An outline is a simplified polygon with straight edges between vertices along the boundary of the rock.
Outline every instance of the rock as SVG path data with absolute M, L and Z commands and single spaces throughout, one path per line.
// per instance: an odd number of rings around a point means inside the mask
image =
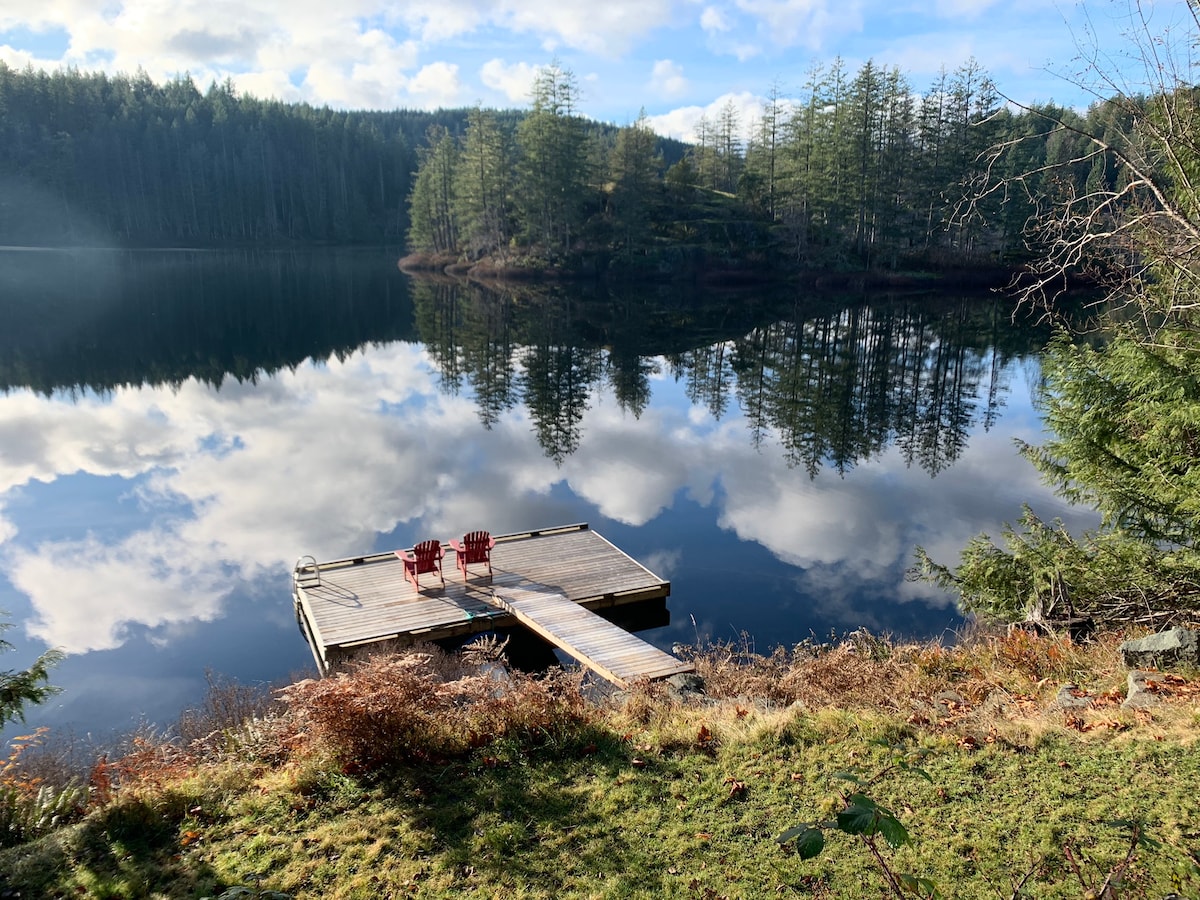
M 1157 705 L 1161 702 L 1160 697 L 1150 690 L 1147 684 L 1147 680 L 1153 678 L 1153 673 L 1135 670 L 1128 673 L 1128 683 L 1127 698 L 1122 704 L 1122 708 L 1127 709 L 1145 708 Z
M 1126 641 L 1120 647 L 1124 664 L 1131 669 L 1164 668 L 1183 665 L 1195 667 L 1200 664 L 1200 645 L 1197 632 L 1177 627 L 1144 638 Z
M 696 695 L 703 695 L 705 691 L 705 686 L 703 678 L 693 673 L 682 673 L 670 677 L 664 680 L 671 692 L 685 698 Z
M 934 701 L 943 705 L 948 706 L 952 705 L 961 707 L 966 705 L 967 702 L 963 696 L 957 692 L 952 690 L 947 690 L 938 693 L 934 698 Z
M 1080 691 L 1077 685 L 1070 683 L 1062 685 L 1059 689 L 1052 707 L 1061 710 L 1089 708 L 1093 705 L 1093 698 L 1085 692 Z

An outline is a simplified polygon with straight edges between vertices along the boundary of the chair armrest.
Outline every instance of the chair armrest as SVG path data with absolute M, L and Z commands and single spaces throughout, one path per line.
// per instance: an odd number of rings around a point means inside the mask
M 407 551 L 398 549 L 394 551 L 396 557 L 405 562 L 416 563 L 416 557 Z
M 465 547 L 460 540 L 451 539 L 448 543 L 452 549 L 459 553 L 465 552 Z

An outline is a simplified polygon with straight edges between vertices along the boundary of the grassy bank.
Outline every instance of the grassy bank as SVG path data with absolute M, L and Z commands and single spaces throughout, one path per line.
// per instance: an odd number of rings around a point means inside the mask
M 1121 710 L 1125 676 L 1113 636 L 1087 645 L 1019 633 L 973 638 L 957 648 L 904 646 L 858 634 L 835 646 L 803 647 L 765 657 L 734 647 L 712 648 L 696 656 L 708 696 L 688 699 L 651 686 L 599 702 L 585 700 L 574 677 L 496 679 L 451 661 L 429 654 L 375 664 L 355 677 L 302 684 L 286 691 L 271 714 L 243 724 L 213 721 L 211 733 L 191 742 L 144 742 L 94 772 L 89 809 L 70 825 L 28 829 L 25 842 L 0 850 L 0 897 L 214 897 L 236 886 L 298 898 L 459 897 L 881 897 L 887 889 L 869 840 L 889 869 L 930 879 L 946 897 L 1082 897 L 1118 874 L 1115 897 L 1200 896 L 1199 718 L 1194 679 L 1162 679 L 1159 705 L 1146 710 Z M 912 837 L 893 849 L 885 833 L 856 835 L 827 827 L 825 852 L 809 860 L 775 839 L 792 825 L 835 820 L 857 793 L 883 806 Z M 1089 708 L 1060 710 L 1054 701 L 1066 681 L 1093 699 Z M 1137 820 L 1154 843 L 1132 844 L 1132 825 Z

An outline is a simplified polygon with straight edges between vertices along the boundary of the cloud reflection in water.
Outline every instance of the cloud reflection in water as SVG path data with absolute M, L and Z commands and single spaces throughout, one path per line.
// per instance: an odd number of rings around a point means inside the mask
M 1063 513 L 1012 449 L 1011 437 L 1036 438 L 1037 423 L 1018 374 L 1004 428 L 976 434 L 955 465 L 932 478 L 891 447 L 845 474 L 825 471 L 814 478 L 788 464 L 769 440 L 755 448 L 736 405 L 720 422 L 694 408 L 675 383 L 658 381 L 649 404 L 637 420 L 600 393 L 590 397 L 580 448 L 559 465 L 545 456 L 524 409 L 509 410 L 485 431 L 470 398 L 444 393 L 421 345 L 395 342 L 220 389 L 189 379 L 177 388 L 137 387 L 71 400 L 17 391 L 0 397 L 0 551 L 9 581 L 30 603 L 27 634 L 74 654 L 118 650 L 136 637 L 171 648 L 204 622 L 239 630 L 251 616 L 278 622 L 280 641 L 302 641 L 289 622 L 287 572 L 301 552 L 331 559 L 487 526 L 494 534 L 585 519 L 672 580 L 674 624 L 657 641 L 693 638 L 692 616 L 703 634 L 725 637 L 744 627 L 766 642 L 797 640 L 818 626 L 894 625 L 896 603 L 914 604 L 942 622 L 954 619 L 940 591 L 902 579 L 914 544 L 922 543 L 938 558 L 951 559 L 969 537 L 1016 515 L 1021 501 L 1033 499 L 1046 514 Z M 68 480 L 113 478 L 127 485 L 119 505 L 83 535 L 64 535 L 22 496 L 59 497 L 46 510 L 70 506 Z

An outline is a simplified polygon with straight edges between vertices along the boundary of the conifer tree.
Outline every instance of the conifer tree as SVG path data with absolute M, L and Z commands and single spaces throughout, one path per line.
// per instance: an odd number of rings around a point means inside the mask
M 500 124 L 494 112 L 476 106 L 468 115 L 462 150 L 455 173 L 455 208 L 462 234 L 462 242 L 468 254 L 475 257 L 489 253 L 505 254 L 511 236 L 514 177 L 514 149 L 511 136 Z
M 1053 141 L 1020 134 L 996 145 L 987 161 L 994 176 L 975 201 L 1025 192 L 1041 204 L 1028 232 L 1039 252 L 1022 291 L 1025 300 L 1046 305 L 1083 272 L 1095 273 L 1107 287 L 1110 304 L 1099 316 L 1096 346 L 1074 345 L 1066 335 L 1053 345 L 1045 363 L 1041 398 L 1052 436 L 1040 446 L 1023 446 L 1023 451 L 1064 498 L 1094 506 L 1103 516 L 1102 527 L 1080 538 L 1026 510 L 1018 525 L 1006 527 L 1001 547 L 982 535 L 967 547 L 957 568 L 938 565 L 919 552 L 927 578 L 960 591 L 965 607 L 998 617 L 1040 619 L 1056 613 L 1084 613 L 1101 619 L 1159 624 L 1200 610 L 1200 290 L 1200 109 L 1193 49 L 1200 34 L 1200 11 L 1192 4 L 1187 28 L 1153 34 L 1144 21 L 1128 38 L 1144 53 L 1146 95 L 1119 89 L 1117 79 L 1093 58 L 1092 74 L 1106 91 L 1102 129 L 1054 108 L 1027 109 L 1046 118 Z M 1027 144 L 1046 146 L 1044 159 L 1010 172 L 1027 161 Z
M 577 117 L 578 89 L 574 75 L 555 62 L 541 69 L 534 82 L 532 108 L 518 126 L 517 143 L 520 155 L 520 187 L 519 202 L 528 237 L 555 251 L 569 250 L 573 237 L 580 231 L 582 202 L 586 182 L 585 137 L 582 120 Z
M 455 140 L 442 126 L 432 126 L 426 138 L 429 146 L 419 151 L 419 166 L 414 178 L 410 204 L 411 222 L 408 241 L 412 247 L 437 253 L 455 253 L 458 249 L 458 224 L 455 209 L 454 186 L 459 154 Z
M 611 198 L 615 231 L 628 254 L 633 254 L 644 248 L 650 229 L 651 200 L 657 186 L 660 157 L 656 149 L 657 140 L 649 126 L 644 108 L 633 125 L 620 129 L 610 156 L 609 167 L 613 183 Z
M 0 728 L 11 721 L 23 721 L 26 707 L 31 704 L 40 704 L 60 690 L 48 684 L 50 668 L 63 658 L 60 652 L 52 650 L 41 655 L 29 668 L 22 670 L 0 670 Z M 0 652 L 12 650 L 12 644 L 0 638 Z M 10 623 L 0 623 L 0 634 L 10 627 Z

